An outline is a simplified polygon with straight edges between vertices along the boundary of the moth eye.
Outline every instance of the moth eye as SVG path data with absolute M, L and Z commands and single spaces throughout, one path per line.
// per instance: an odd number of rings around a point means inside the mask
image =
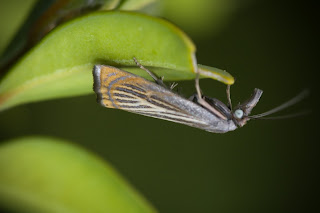
M 241 119 L 242 118 L 244 114 L 243 110 L 239 109 L 237 109 L 236 111 L 235 109 L 234 115 L 236 118 Z

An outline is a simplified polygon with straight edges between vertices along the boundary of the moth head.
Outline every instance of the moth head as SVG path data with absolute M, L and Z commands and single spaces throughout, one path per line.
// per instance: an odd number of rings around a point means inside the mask
M 263 91 L 259 89 L 256 88 L 253 94 L 250 99 L 241 104 L 237 107 L 235 109 L 232 113 L 232 119 L 237 126 L 240 127 L 244 126 L 248 120 L 253 119 L 277 119 L 294 117 L 302 115 L 308 113 L 308 111 L 304 111 L 297 113 L 288 115 L 273 117 L 265 117 L 267 116 L 280 111 L 299 102 L 305 98 L 309 95 L 309 90 L 304 90 L 296 96 L 288 101 L 266 112 L 254 115 L 250 115 L 250 114 L 252 110 L 256 105 L 259 101 L 259 100 L 262 95 Z
M 232 119 L 237 126 L 241 127 L 245 125 L 248 120 L 250 120 L 250 114 L 252 110 L 256 105 L 259 101 L 262 95 L 263 91 L 259 89 L 256 88 L 254 91 L 253 95 L 246 101 L 235 108 L 232 113 Z

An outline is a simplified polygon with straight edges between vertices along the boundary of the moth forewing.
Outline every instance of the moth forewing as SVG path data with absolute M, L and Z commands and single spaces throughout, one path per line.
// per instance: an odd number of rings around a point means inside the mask
M 232 120 L 223 120 L 218 117 L 204 108 L 193 102 L 186 99 L 166 88 L 141 77 L 116 68 L 114 67 L 102 65 L 96 65 L 93 70 L 94 80 L 94 90 L 97 94 L 97 101 L 102 105 L 109 108 L 116 108 L 147 116 L 175 122 L 217 133 L 221 133 L 231 131 L 237 128 Z

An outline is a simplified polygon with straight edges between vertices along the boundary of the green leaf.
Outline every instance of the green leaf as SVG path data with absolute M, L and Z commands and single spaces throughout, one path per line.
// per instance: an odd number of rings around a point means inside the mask
M 0 110 L 20 104 L 49 99 L 90 94 L 92 90 L 93 79 L 91 71 L 94 64 L 104 64 L 116 66 L 140 75 L 144 77 L 150 77 L 143 71 L 138 69 L 132 58 L 137 57 L 139 62 L 167 80 L 184 80 L 194 78 L 196 66 L 195 57 L 195 47 L 191 40 L 179 29 L 167 21 L 154 17 L 132 12 L 115 12 L 97 12 L 76 19 L 58 27 L 50 33 L 36 46 L 21 59 L 8 73 L 2 80 L 0 84 Z
M 1 205 L 12 210 L 22 212 L 60 212 L 62 213 L 75 212 L 79 213 L 84 212 L 118 212 L 133 213 L 156 212 L 135 190 L 131 188 L 127 182 L 108 164 L 90 153 L 75 145 L 60 140 L 41 137 L 28 137 L 14 140 L 0 146 L 0 201 Z
M 3 51 L 15 35 L 19 29 L 19 28 L 25 20 L 28 12 L 32 8 L 34 4 L 34 0 L 29 0 L 31 1 L 1 1 L 0 5 L 0 27 L 1 31 L 0 42 L 0 66 L 1 64 Z
M 149 5 L 159 0 L 123 0 L 121 4 L 118 9 L 123 10 L 135 10 L 140 9 Z
M 34 48 L 21 59 L 9 72 L 2 81 L 0 85 L 0 110 L 19 104 L 35 101 L 60 97 L 67 97 L 92 93 L 92 76 L 91 71 L 94 64 L 106 64 L 120 66 L 136 66 L 133 60 L 134 56 L 145 66 L 169 69 L 180 73 L 180 79 L 190 78 L 194 76 L 193 66 L 195 47 L 189 38 L 175 26 L 164 20 L 137 13 L 136 12 L 98 12 L 78 18 L 59 27 L 49 34 Z M 166 79 L 172 79 L 169 74 Z
M 214 79 L 228 85 L 230 85 L 234 84 L 235 80 L 233 76 L 227 72 L 227 71 L 216 68 L 203 65 L 198 64 L 198 71 L 202 76 Z
M 119 0 L 107 0 L 91 1 L 87 2 L 82 0 L 71 0 L 58 5 L 55 1 L 37 1 L 33 8 L 29 13 L 29 16 L 24 21 L 19 30 L 6 48 L 6 50 L 0 57 L 0 70 L 4 68 L 20 55 L 25 52 L 37 43 L 49 32 L 58 25 L 75 18 L 93 11 L 104 10 L 112 10 L 116 9 L 125 10 L 139 10 L 150 4 L 154 0 L 142 0 L 130 3 L 129 7 L 121 8 L 116 8 L 124 4 Z M 24 8 L 26 4 L 20 2 L 19 7 Z M 7 18 L 2 16 L 0 6 L 0 18 Z M 17 16 L 15 9 L 13 18 Z M 8 10 L 11 12 L 12 15 L 12 10 Z M 9 29 L 11 26 L 9 23 Z
M 116 8 L 119 4 L 121 0 L 104 0 L 103 2 L 99 2 L 103 4 L 102 5 L 101 10 L 111 10 Z M 83 5 L 83 2 L 82 3 Z

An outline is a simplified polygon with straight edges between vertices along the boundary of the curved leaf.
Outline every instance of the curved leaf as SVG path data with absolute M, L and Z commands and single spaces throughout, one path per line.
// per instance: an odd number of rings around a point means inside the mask
M 167 80 L 180 80 L 191 79 L 195 77 L 196 62 L 195 57 L 195 47 L 191 40 L 179 29 L 167 21 L 153 17 L 132 12 L 98 12 L 76 19 L 58 27 L 50 33 L 35 47 L 22 58 L 9 72 L 0 83 L 0 111 L 19 104 L 55 98 L 67 97 L 88 94 L 92 92 L 92 76 L 91 71 L 94 64 L 106 64 L 116 66 L 140 75 L 144 77 L 149 77 L 146 73 L 138 69 L 134 62 L 133 57 L 137 58 L 139 62 Z
M 0 71 L 11 64 L 11 63 L 37 43 L 42 38 L 54 28 L 58 25 L 82 15 L 95 11 L 102 10 L 112 10 L 116 9 L 121 10 L 139 10 L 151 4 L 154 0 L 125 1 L 117 0 L 93 0 L 89 1 L 77 0 L 71 0 L 60 2 L 52 1 L 38 1 L 34 4 L 33 9 L 29 12 L 29 16 L 27 17 L 19 30 L 6 48 L 6 51 L 0 57 Z M 25 6 L 20 2 L 20 5 L 23 9 Z M 15 17 L 18 15 L 14 13 Z M 0 47 L 0 53 L 2 52 Z
M 136 66 L 133 60 L 134 56 L 145 66 L 170 69 L 180 73 L 180 79 L 193 78 L 195 47 L 189 38 L 181 31 L 167 21 L 138 13 L 116 11 L 118 12 L 98 12 L 76 19 L 58 27 L 50 33 L 34 48 L 29 52 L 9 71 L 0 84 L 0 109 L 28 102 L 60 97 L 64 97 L 88 94 L 92 92 L 92 81 L 91 70 L 94 64 L 99 63 L 120 66 Z M 172 78 L 169 74 L 166 79 Z
M 0 146 L 0 203 L 7 208 L 17 211 L 24 212 L 93 212 L 97 213 L 102 212 L 118 212 L 133 213 L 156 212 L 153 208 L 133 189 L 120 177 L 110 165 L 88 152 L 74 145 L 72 145 L 60 140 L 40 137 L 30 137 L 14 140 Z
M 228 73 L 227 71 L 216 68 L 203 65 L 198 64 L 198 72 L 203 76 L 214 79 L 228 85 L 230 85 L 234 84 L 235 80 L 233 76 Z

